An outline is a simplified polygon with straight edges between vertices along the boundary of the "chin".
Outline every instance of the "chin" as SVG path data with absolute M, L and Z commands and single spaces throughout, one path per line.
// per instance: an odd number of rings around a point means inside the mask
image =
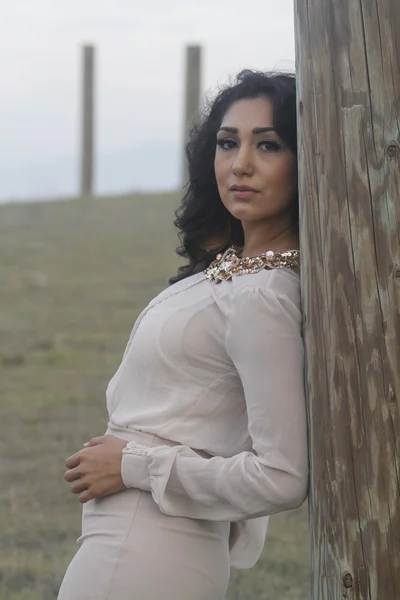
M 247 205 L 238 206 L 232 207 L 231 213 L 233 217 L 239 220 L 244 221 L 257 221 L 264 220 L 265 216 L 257 214 L 257 211 L 252 210 L 251 206 Z

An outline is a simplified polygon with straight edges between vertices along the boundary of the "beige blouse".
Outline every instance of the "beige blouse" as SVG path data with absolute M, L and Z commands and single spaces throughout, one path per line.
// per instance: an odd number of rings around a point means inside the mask
M 122 475 L 125 486 L 149 491 L 162 512 L 167 515 L 209 520 L 230 521 L 234 529 L 231 562 L 232 568 L 249 568 L 257 561 L 263 548 L 269 515 L 297 507 L 303 503 L 307 492 L 308 470 L 299 280 L 297 273 L 287 269 L 274 269 L 241 276 L 216 284 L 209 281 L 200 273 L 180 281 L 159 294 L 138 317 L 129 340 L 121 365 L 107 388 L 107 402 L 110 434 L 127 431 L 131 440 L 135 431 L 143 431 L 176 442 L 176 446 L 161 446 L 150 448 L 131 442 L 122 455 Z

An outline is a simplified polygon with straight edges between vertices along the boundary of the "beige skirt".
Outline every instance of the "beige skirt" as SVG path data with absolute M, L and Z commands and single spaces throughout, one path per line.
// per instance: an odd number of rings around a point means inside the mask
M 230 523 L 169 517 L 161 513 L 150 493 L 132 489 L 128 489 L 120 493 L 98 500 L 90 501 L 84 505 L 82 520 L 82 534 L 78 541 L 79 549 L 69 566 L 59 592 L 58 600 L 223 600 L 226 594 L 230 573 L 229 541 Z M 152 435 L 140 433 L 134 439 L 139 443 L 151 446 L 172 443 Z

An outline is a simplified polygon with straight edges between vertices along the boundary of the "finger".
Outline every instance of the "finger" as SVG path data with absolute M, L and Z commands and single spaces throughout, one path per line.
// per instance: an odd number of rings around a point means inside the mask
M 65 472 L 64 476 L 65 482 L 66 480 L 69 484 L 70 483 L 79 479 L 82 477 L 82 473 L 80 469 L 76 468 L 74 469 L 70 469 Z
M 71 492 L 74 494 L 80 494 L 85 491 L 90 487 L 88 482 L 84 479 L 80 479 L 72 486 L 71 487 Z
M 105 436 L 99 436 L 91 439 L 87 442 L 84 445 L 84 447 L 96 446 L 105 442 Z
M 65 466 L 69 469 L 70 469 L 74 468 L 78 466 L 80 462 L 80 453 L 78 452 L 73 455 L 67 458 L 65 462 Z
M 78 499 L 81 504 L 83 504 L 95 498 L 90 488 L 89 488 L 84 491 L 78 496 Z

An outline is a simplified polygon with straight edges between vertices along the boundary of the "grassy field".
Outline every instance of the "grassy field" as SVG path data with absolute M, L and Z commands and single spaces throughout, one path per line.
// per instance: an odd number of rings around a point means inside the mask
M 141 196 L 0 207 L 0 507 L 0 600 L 55 600 L 60 582 L 67 564 L 75 551 L 75 542 L 80 526 L 80 506 L 63 481 L 64 459 L 78 449 L 90 437 L 104 432 L 106 420 L 104 392 L 109 379 L 117 368 L 134 320 L 141 308 L 167 284 L 168 276 L 176 270 L 178 260 L 174 253 L 176 242 L 173 226 L 173 211 L 178 198 L 171 196 Z M 308 571 L 309 567 L 307 509 L 303 508 L 272 518 L 264 554 L 256 567 L 250 571 L 233 573 L 229 594 L 229 600 L 309 600 Z

